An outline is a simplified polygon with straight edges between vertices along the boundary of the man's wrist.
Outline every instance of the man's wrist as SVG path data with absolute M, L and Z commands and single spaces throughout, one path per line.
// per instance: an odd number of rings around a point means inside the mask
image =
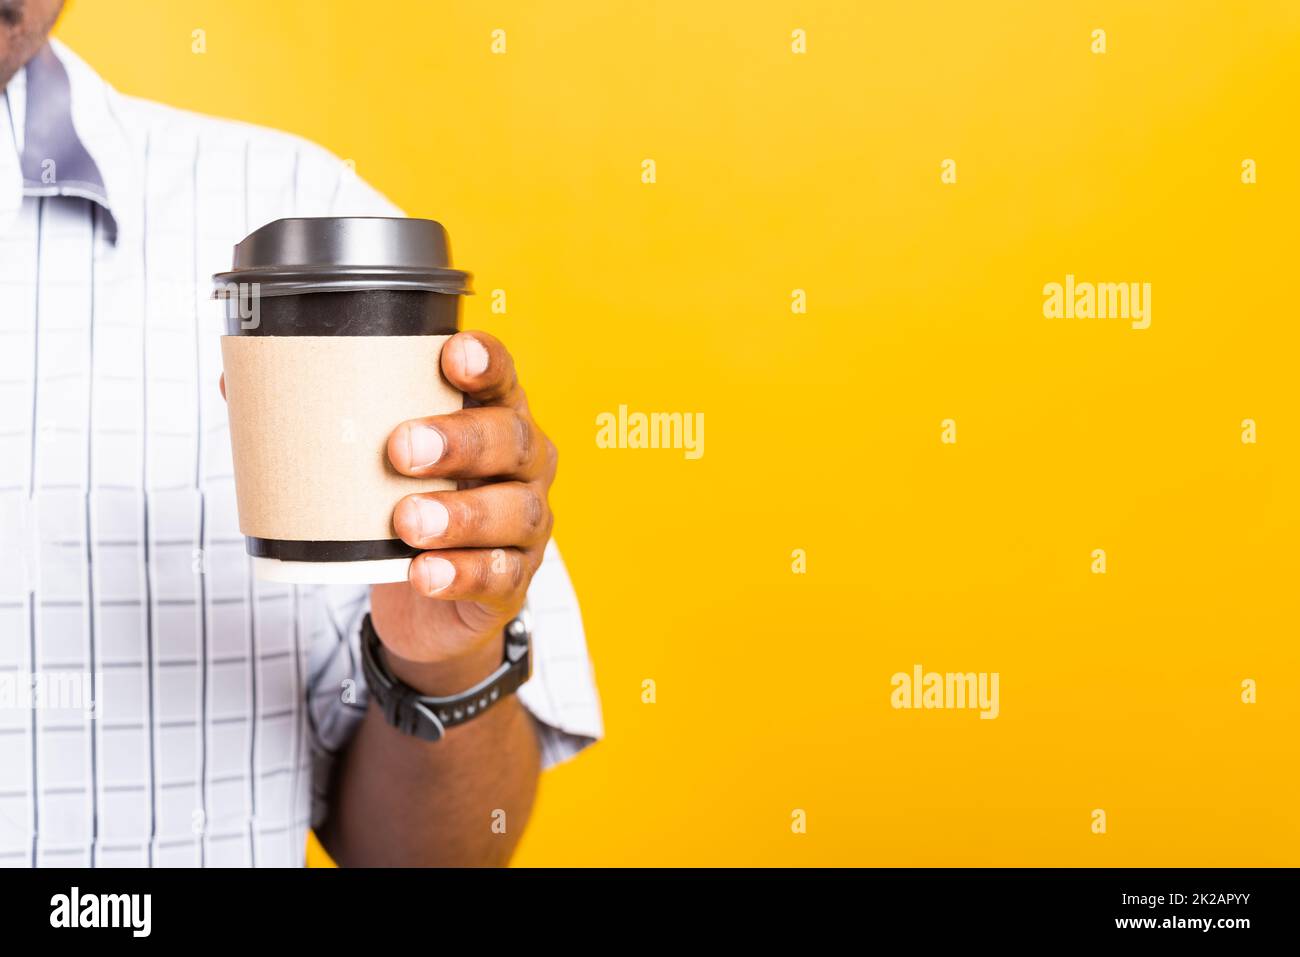
M 423 695 L 442 697 L 458 694 L 467 690 L 490 676 L 502 663 L 504 656 L 504 630 L 498 630 L 493 636 L 477 644 L 470 650 L 454 658 L 436 662 L 419 662 L 406 660 L 392 653 L 381 641 L 383 661 L 395 678 Z

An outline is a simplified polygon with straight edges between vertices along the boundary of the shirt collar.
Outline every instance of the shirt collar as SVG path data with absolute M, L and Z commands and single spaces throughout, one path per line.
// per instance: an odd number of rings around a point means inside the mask
M 115 91 L 64 45 L 52 38 L 7 86 L 8 116 L 0 114 L 0 120 L 13 129 L 0 129 L 0 143 L 12 139 L 23 196 L 72 196 L 90 200 L 105 210 L 108 236 L 116 241 L 127 209 L 127 196 L 132 193 L 127 139 L 116 118 Z M 12 206 L 13 172 L 4 177 L 5 158 L 0 155 L 0 193 L 9 191 Z M 0 210 L 5 207 L 5 198 L 0 195 Z

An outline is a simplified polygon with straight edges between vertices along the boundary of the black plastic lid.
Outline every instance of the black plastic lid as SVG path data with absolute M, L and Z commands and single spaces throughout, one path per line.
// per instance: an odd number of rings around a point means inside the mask
M 372 217 L 282 218 L 259 228 L 234 247 L 232 270 L 214 275 L 214 298 L 223 299 L 235 296 L 239 285 L 257 283 L 262 297 L 325 292 L 368 290 L 407 290 L 459 295 L 470 294 L 469 273 L 451 268 L 446 230 L 436 220 Z

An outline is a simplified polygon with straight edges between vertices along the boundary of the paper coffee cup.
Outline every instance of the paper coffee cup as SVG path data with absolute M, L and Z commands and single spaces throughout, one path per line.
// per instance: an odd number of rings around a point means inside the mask
M 417 553 L 398 538 L 392 524 L 392 509 L 406 494 L 455 488 L 452 480 L 411 478 L 395 472 L 385 453 L 390 432 L 404 420 L 456 411 L 464 399 L 441 375 L 440 352 L 447 338 L 456 332 L 460 297 L 469 292 L 469 274 L 451 268 L 446 233 L 440 224 L 429 220 L 374 218 L 302 218 L 277 220 L 253 232 L 235 247 L 232 271 L 214 275 L 215 296 L 225 301 L 227 334 L 221 340 L 240 529 L 259 579 L 298 583 L 374 583 L 406 580 L 411 557 Z

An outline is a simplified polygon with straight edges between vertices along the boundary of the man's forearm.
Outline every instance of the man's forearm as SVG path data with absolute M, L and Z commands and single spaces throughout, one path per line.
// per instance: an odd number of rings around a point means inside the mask
M 430 743 L 391 728 L 372 701 L 356 734 L 340 761 L 332 786 L 329 817 L 319 836 L 328 853 L 342 866 L 448 866 L 503 865 L 509 860 L 530 814 L 540 769 L 539 747 L 532 718 L 513 694 L 478 717 L 449 731 L 442 741 Z M 487 675 L 502 657 L 499 639 L 471 660 L 449 668 L 423 667 L 387 659 L 396 677 L 427 694 L 457 693 Z

